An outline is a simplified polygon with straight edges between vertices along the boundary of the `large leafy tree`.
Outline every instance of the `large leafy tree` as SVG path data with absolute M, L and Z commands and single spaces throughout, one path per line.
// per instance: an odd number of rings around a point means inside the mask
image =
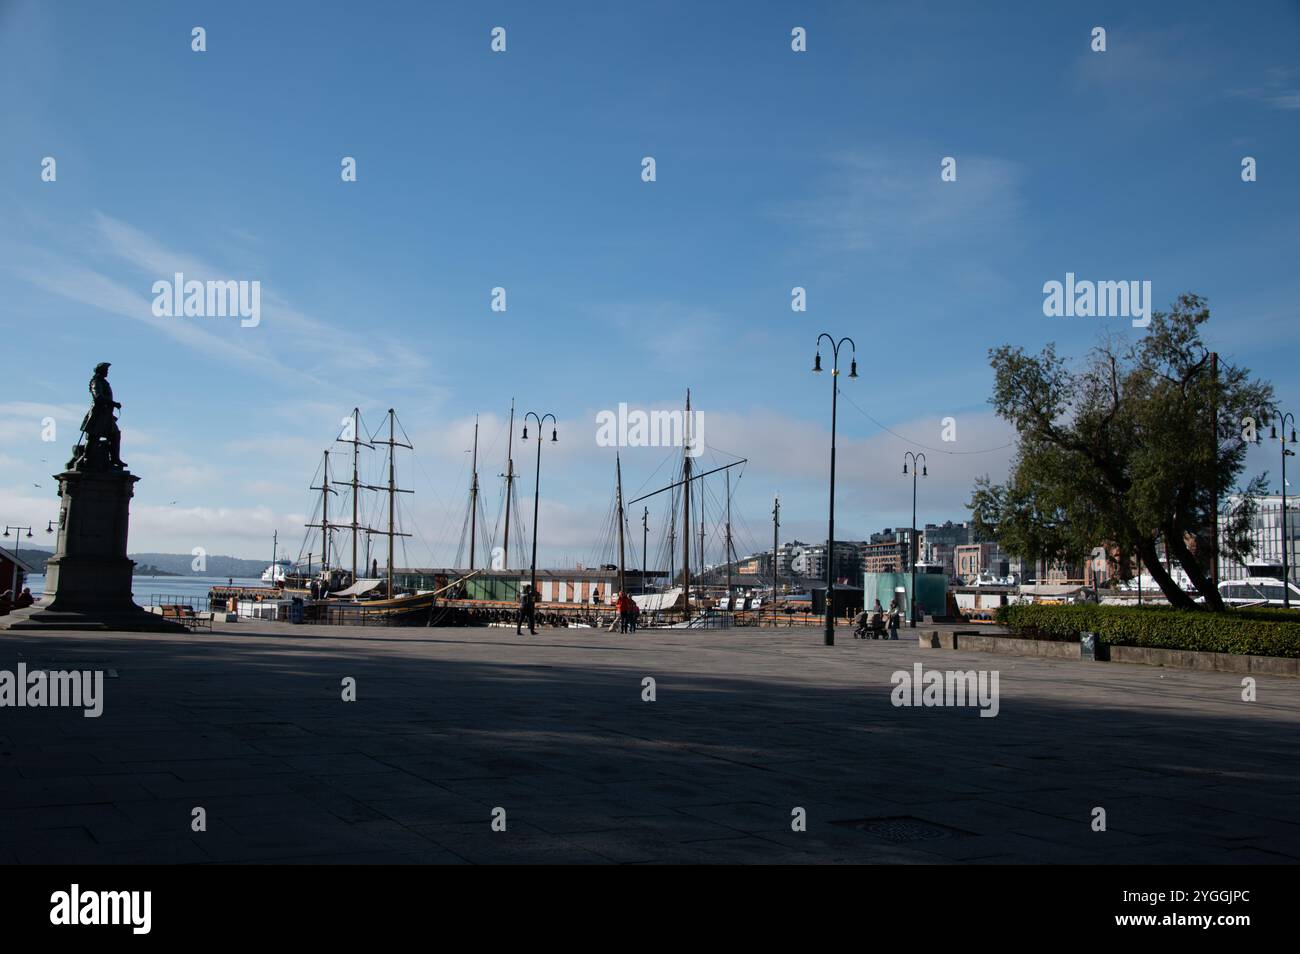
M 1215 543 L 1213 515 L 1237 485 L 1245 465 L 1244 417 L 1273 413 L 1272 385 L 1251 378 L 1247 369 L 1219 360 L 1217 377 L 1211 373 L 1211 357 L 1199 334 L 1210 313 L 1202 297 L 1185 293 L 1166 312 L 1154 312 L 1147 334 L 1133 343 L 1105 340 L 1074 368 L 1049 345 L 1034 357 L 1017 347 L 1005 346 L 989 350 L 996 381 L 991 402 L 999 416 L 1016 426 L 1020 443 L 1006 484 L 978 481 L 970 505 L 975 519 L 1010 549 L 1035 558 L 1077 558 L 1101 544 L 1136 555 L 1173 605 L 1191 608 L 1195 599 L 1179 587 L 1159 558 L 1159 540 L 1212 609 L 1224 608 L 1211 580 Z M 1242 488 L 1243 502 L 1226 514 L 1222 553 L 1241 559 L 1249 553 L 1249 527 L 1266 478 L 1261 474 Z

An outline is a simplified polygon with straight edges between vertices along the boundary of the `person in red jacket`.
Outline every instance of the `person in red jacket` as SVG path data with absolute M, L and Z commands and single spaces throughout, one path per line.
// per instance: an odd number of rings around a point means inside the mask
M 616 600 L 616 608 L 618 615 L 620 628 L 620 632 L 624 634 L 628 633 L 631 620 L 631 614 L 633 601 L 624 591 L 620 591 Z

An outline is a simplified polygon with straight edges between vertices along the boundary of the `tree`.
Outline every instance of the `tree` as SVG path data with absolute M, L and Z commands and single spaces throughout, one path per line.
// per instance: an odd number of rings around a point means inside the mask
M 1154 312 L 1146 336 L 1133 343 L 1104 340 L 1073 370 L 1050 343 L 1037 357 L 1009 345 L 989 350 L 996 381 L 990 403 L 1019 433 L 1019 445 L 1008 481 L 1000 486 L 979 480 L 970 504 L 976 522 L 996 532 L 1003 544 L 1027 556 L 1079 556 L 1100 543 L 1137 556 L 1173 606 L 1195 607 L 1193 596 L 1181 590 L 1160 560 L 1156 541 L 1161 540 L 1210 608 L 1223 610 L 1223 602 L 1212 584 L 1215 541 L 1214 520 L 1244 470 L 1247 443 L 1242 436 L 1241 419 L 1274 409 L 1272 386 L 1251 378 L 1248 369 L 1219 361 L 1217 381 L 1211 373 L 1211 357 L 1199 334 L 1210 313 L 1202 297 L 1184 293 L 1167 312 Z M 1260 474 L 1244 487 L 1242 503 L 1225 515 L 1222 551 L 1241 560 L 1250 552 L 1249 529 L 1266 477 Z
M 1067 508 L 1048 493 L 1034 491 L 1051 486 L 1059 486 L 1059 481 L 1040 483 L 1033 470 L 1048 462 L 1050 455 L 1044 454 L 1034 458 L 1017 460 L 1007 484 L 994 485 L 988 477 L 977 478 L 976 487 L 967 506 L 972 512 L 977 538 L 997 540 L 1004 550 L 1032 560 L 1048 568 L 1059 562 L 1074 562 L 1091 549 L 1078 535 Z

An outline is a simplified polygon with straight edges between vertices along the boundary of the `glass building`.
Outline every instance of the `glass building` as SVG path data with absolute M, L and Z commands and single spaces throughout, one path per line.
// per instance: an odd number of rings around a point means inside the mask
M 1279 493 L 1260 497 L 1250 533 L 1254 548 L 1248 560 L 1250 564 L 1274 564 L 1280 567 L 1283 561 L 1283 547 L 1286 546 L 1289 576 L 1293 582 L 1300 582 L 1296 564 L 1298 552 L 1297 539 L 1300 535 L 1300 500 L 1287 494 L 1287 526 L 1284 533 L 1282 517 L 1282 498 Z M 1249 575 L 1247 567 L 1224 554 L 1220 564 L 1220 578 L 1224 580 L 1242 579 Z M 1227 514 L 1239 504 L 1241 497 L 1232 497 L 1225 508 Z M 1226 513 L 1221 522 L 1227 521 Z

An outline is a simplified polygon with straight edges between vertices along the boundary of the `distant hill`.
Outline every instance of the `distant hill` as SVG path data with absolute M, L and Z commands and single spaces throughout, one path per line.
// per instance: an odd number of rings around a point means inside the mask
M 251 560 L 219 555 L 209 555 L 206 559 L 206 568 L 200 572 L 192 569 L 194 557 L 190 554 L 175 554 L 145 552 L 128 554 L 138 564 L 137 573 L 145 567 L 153 567 L 167 574 L 190 577 L 233 577 L 252 578 L 259 577 L 269 564 L 269 560 Z M 31 557 L 33 550 L 42 553 L 46 559 L 54 553 L 51 546 L 28 545 L 24 542 L 20 553 Z M 0 546 L 8 543 L 0 537 Z M 6 549 L 13 549 L 10 544 Z
M 206 566 L 202 571 L 193 571 L 192 565 L 195 558 L 190 554 L 146 553 L 130 553 L 130 558 L 141 564 L 148 564 L 167 572 L 185 576 L 228 577 L 259 577 L 269 564 L 269 560 L 250 560 L 218 555 L 207 555 Z

